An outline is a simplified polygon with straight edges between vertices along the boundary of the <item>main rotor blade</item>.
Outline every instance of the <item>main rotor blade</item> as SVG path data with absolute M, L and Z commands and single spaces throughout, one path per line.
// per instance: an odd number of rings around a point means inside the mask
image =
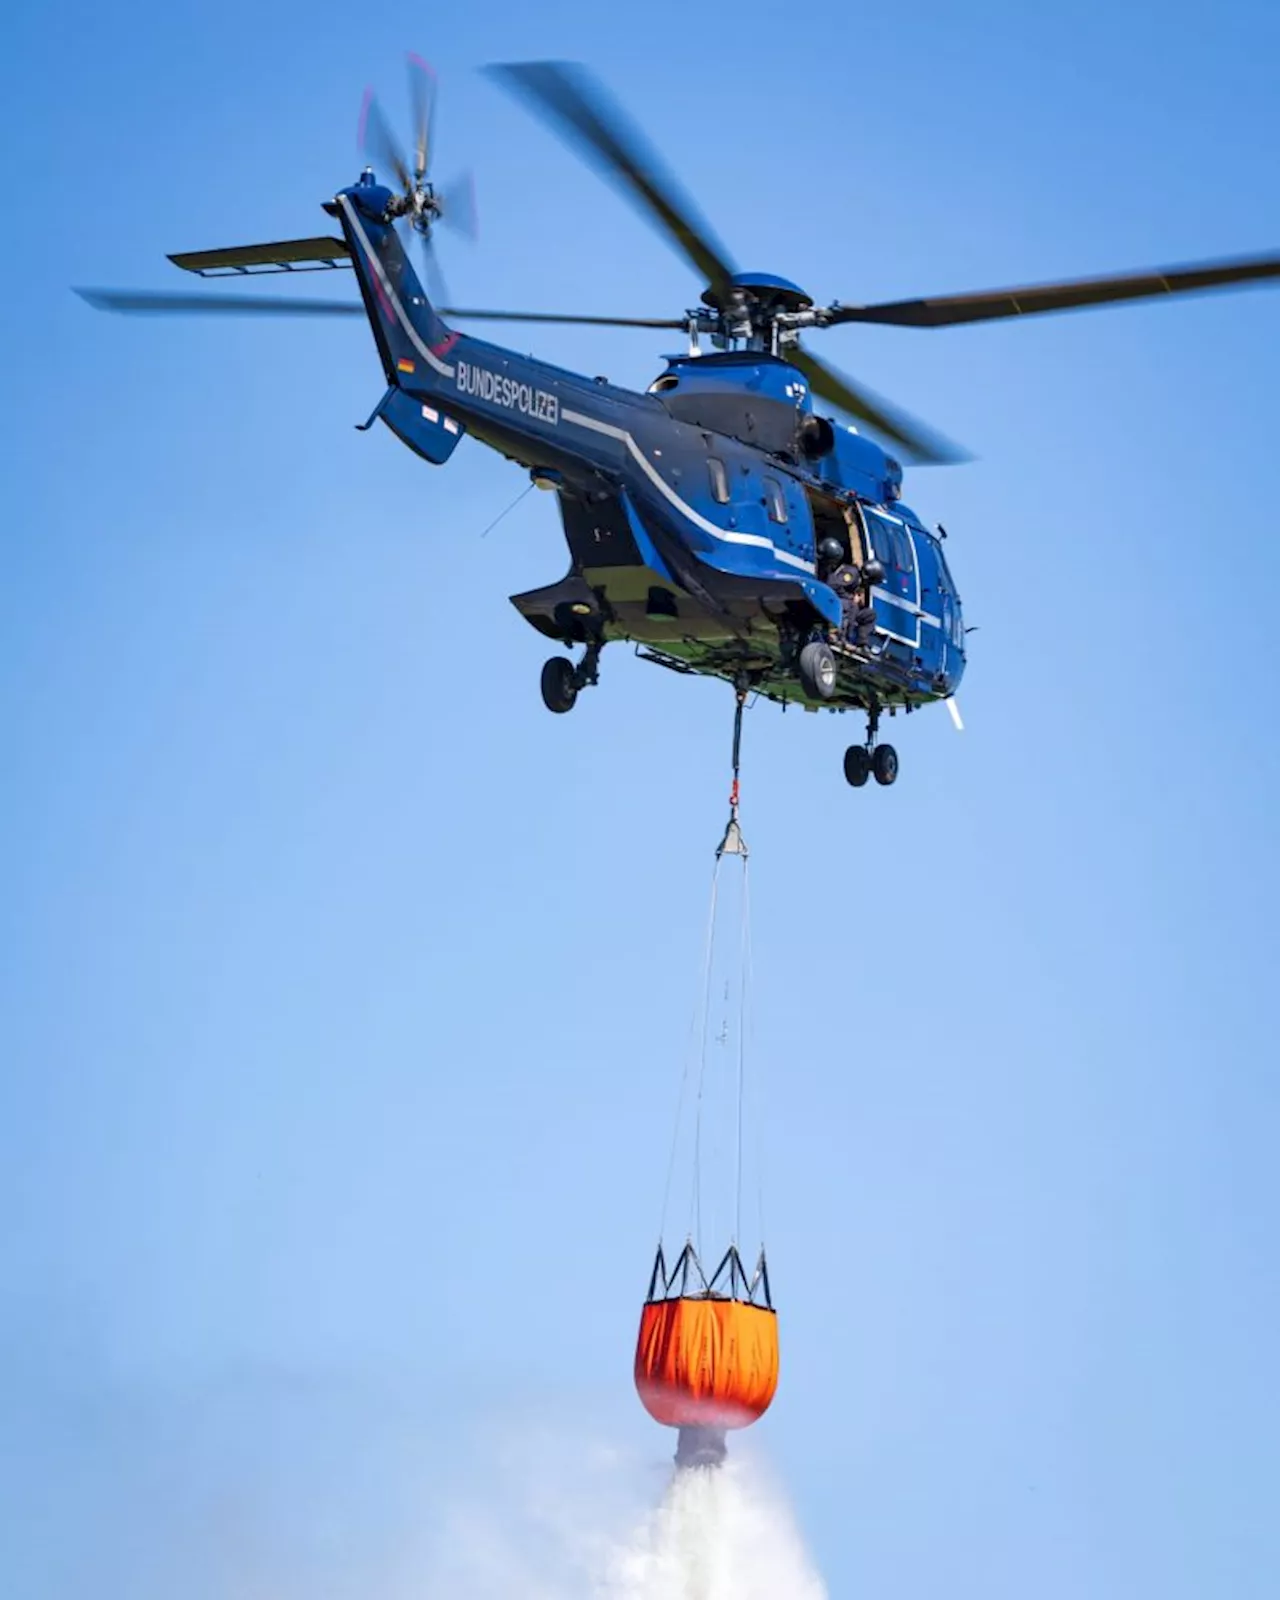
M 1137 273 L 983 292 L 907 300 L 860 307 L 836 307 L 823 319 L 828 325 L 849 322 L 874 323 L 918 327 L 938 327 L 1108 304 L 1118 302 L 1223 288 L 1280 277 L 1280 254 Z
M 414 189 L 411 176 L 403 158 L 398 142 L 391 131 L 371 90 L 366 90 L 360 121 L 359 142 L 361 149 L 372 153 L 374 159 L 393 171 L 406 194 Z
M 669 176 L 640 133 L 579 65 L 563 62 L 496 64 L 485 69 L 493 78 L 521 96 L 559 128 L 560 132 L 664 229 L 712 287 L 723 287 L 734 273 L 726 253 Z
M 419 56 L 410 52 L 407 57 L 415 143 L 415 182 L 420 184 L 428 169 L 432 145 L 437 82 L 434 70 Z
M 210 313 L 307 316 L 364 315 L 363 302 L 212 293 L 164 292 L 76 288 L 74 292 L 96 309 L 124 313 Z M 686 326 L 681 320 L 653 319 L 481 309 L 438 306 L 441 316 L 462 320 L 481 320 L 529 323 L 628 327 L 681 330 Z
M 441 222 L 471 242 L 475 242 L 478 236 L 478 217 L 473 176 L 469 170 L 458 178 L 436 190 L 441 209 Z
M 363 315 L 365 308 L 361 302 L 209 293 L 124 291 L 76 288 L 74 292 L 96 309 L 129 313 L 213 313 L 321 316 L 344 315 Z
M 856 385 L 807 351 L 794 346 L 786 351 L 786 360 L 807 375 L 814 392 L 862 421 L 897 447 L 918 465 L 955 464 L 970 458 L 966 452 L 860 385 Z
M 450 308 L 441 308 L 441 314 L 452 319 L 502 321 L 525 323 L 625 327 L 666 330 L 682 330 L 687 326 L 684 321 L 673 319 L 650 319 L 588 315 Z

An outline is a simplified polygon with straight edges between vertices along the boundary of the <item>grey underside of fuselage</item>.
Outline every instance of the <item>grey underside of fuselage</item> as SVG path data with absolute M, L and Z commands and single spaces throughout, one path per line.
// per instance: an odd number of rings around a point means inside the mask
M 631 641 L 648 646 L 775 656 L 779 649 L 778 627 L 763 616 L 751 614 L 748 604 L 721 603 L 728 614 L 710 610 L 665 576 L 637 563 L 618 566 L 594 566 L 578 569 L 556 583 L 512 597 L 512 602 L 528 622 L 548 637 L 568 643 L 585 641 L 587 631 L 597 626 L 606 641 Z M 575 607 L 588 607 L 585 613 L 575 612 Z
M 818 707 L 807 699 L 792 668 L 783 665 L 783 635 L 767 613 L 771 605 L 780 613 L 794 600 L 794 585 L 778 582 L 776 595 L 762 593 L 761 584 L 738 580 L 719 584 L 704 567 L 699 574 L 716 585 L 716 613 L 661 575 L 639 565 L 589 567 L 571 572 L 557 583 L 510 597 L 517 609 L 544 637 L 566 645 L 585 643 L 594 631 L 606 642 L 634 641 L 650 657 L 670 667 L 733 680 L 743 668 L 750 672 L 754 690 L 775 701 Z M 823 707 L 835 709 L 906 703 L 908 696 L 895 688 L 883 665 L 833 640 L 839 672 L 837 701 Z M 726 591 L 741 586 L 740 596 Z

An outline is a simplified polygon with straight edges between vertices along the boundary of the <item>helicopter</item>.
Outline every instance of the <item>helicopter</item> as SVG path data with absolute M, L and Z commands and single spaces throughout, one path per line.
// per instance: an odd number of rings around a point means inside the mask
M 1232 286 L 1280 277 L 1280 254 L 1026 287 L 866 304 L 818 303 L 793 281 L 764 271 L 739 271 L 635 127 L 584 68 L 556 60 L 489 66 L 489 76 L 535 111 L 629 198 L 686 258 L 704 284 L 698 305 L 676 317 L 599 316 L 448 307 L 432 239 L 440 222 L 474 234 L 471 190 L 451 190 L 428 179 L 434 137 L 435 77 L 417 56 L 408 57 L 414 136 L 411 166 L 373 97 L 366 95 L 360 144 L 399 185 L 380 182 L 372 165 L 322 206 L 341 234 L 169 256 L 173 265 L 207 279 L 352 269 L 360 301 L 77 289 L 93 307 L 117 311 L 367 316 L 387 386 L 361 430 L 379 421 L 428 464 L 443 466 L 466 434 L 525 468 L 532 485 L 556 494 L 571 565 L 559 581 L 509 598 L 531 627 L 566 651 L 545 661 L 539 686 L 547 709 L 563 715 L 598 678 L 605 645 L 629 640 L 642 658 L 677 672 L 722 678 L 736 689 L 735 769 L 744 698 L 865 715 L 865 737 L 845 750 L 843 775 L 853 788 L 896 781 L 898 753 L 878 737 L 882 718 L 943 701 L 961 728 L 955 695 L 966 668 L 966 631 L 959 593 L 943 549 L 945 529 L 930 530 L 903 499 L 903 465 L 951 464 L 968 458 L 954 445 L 802 347 L 801 334 L 854 324 L 934 328 Z M 458 331 L 451 324 L 481 320 L 680 331 L 687 342 L 643 393 L 581 375 Z M 423 274 L 414 271 L 399 224 L 420 239 Z

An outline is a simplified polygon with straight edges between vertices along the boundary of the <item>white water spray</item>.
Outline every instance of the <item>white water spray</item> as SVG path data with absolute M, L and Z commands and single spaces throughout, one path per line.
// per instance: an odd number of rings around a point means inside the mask
M 542 1436 L 535 1450 L 528 1438 L 490 1458 L 487 1468 L 462 1491 L 455 1480 L 447 1499 L 435 1502 L 430 1548 L 394 1588 L 394 1595 L 448 1595 L 449 1600 L 827 1600 L 827 1589 L 809 1557 L 782 1490 L 756 1462 L 732 1455 L 721 1468 L 641 1473 L 611 1450 L 571 1449 L 565 1440 Z
M 677 1472 L 655 1514 L 622 1549 L 615 1552 L 592 1600 L 753 1600 L 826 1600 L 826 1588 L 810 1562 L 780 1491 L 741 1463 L 730 1459 L 723 1467 Z

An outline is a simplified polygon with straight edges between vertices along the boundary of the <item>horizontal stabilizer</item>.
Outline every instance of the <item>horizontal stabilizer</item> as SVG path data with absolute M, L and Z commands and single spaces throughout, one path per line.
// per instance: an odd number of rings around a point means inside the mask
M 306 239 L 170 255 L 169 259 L 178 267 L 205 277 L 260 275 L 265 273 L 328 270 L 351 266 L 350 253 L 346 242 L 340 238 L 317 237 Z

